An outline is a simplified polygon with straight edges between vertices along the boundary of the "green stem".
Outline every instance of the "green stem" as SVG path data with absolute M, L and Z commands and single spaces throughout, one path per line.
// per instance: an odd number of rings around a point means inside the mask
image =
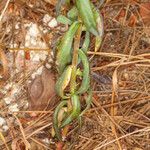
M 82 26 L 81 24 L 77 31 L 75 37 L 74 42 L 75 40 L 74 45 L 74 49 L 73 53 L 72 66 L 73 67 L 72 70 L 71 78 L 70 89 L 72 95 L 75 91 L 76 87 L 76 75 L 78 60 L 78 51 L 80 43 L 80 41 L 82 30 Z

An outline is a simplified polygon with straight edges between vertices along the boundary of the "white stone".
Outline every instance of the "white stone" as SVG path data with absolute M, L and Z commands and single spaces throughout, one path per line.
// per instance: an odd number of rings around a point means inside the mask
M 62 141 L 65 141 L 66 137 L 64 136 L 62 136 Z
M 51 19 L 52 17 L 47 14 L 45 16 L 44 14 L 43 21 L 44 23 L 48 23 Z
M 8 92 L 4 89 L 0 89 L 0 91 L 2 94 L 6 94 Z
M 18 23 L 15 25 L 15 29 L 19 29 L 20 27 L 20 23 Z
M 29 7 L 33 8 L 34 5 L 33 4 L 29 4 Z
M 47 46 L 45 42 L 41 42 L 40 40 L 39 45 L 39 46 L 42 50 L 43 47 L 43 49 L 47 48 Z
M 35 37 L 39 34 L 39 31 L 36 24 L 35 23 L 31 24 L 31 25 L 29 29 L 29 35 Z
M 28 81 L 29 85 L 32 81 L 30 80 Z
M 35 79 L 36 74 L 34 72 L 31 76 L 32 79 Z
M 15 94 L 19 93 L 20 89 L 21 90 L 19 86 L 15 84 L 14 83 L 11 93 L 11 95 L 15 95 Z
M 8 131 L 9 127 L 6 125 L 5 124 L 2 128 L 4 132 Z
M 25 106 L 24 104 L 24 109 L 28 109 L 29 108 L 29 104 L 26 100 Z
M 43 33 L 45 34 L 49 31 L 47 29 L 43 29 Z
M 24 26 L 25 28 L 29 28 L 31 24 L 32 23 L 25 23 Z
M 37 42 L 35 38 L 31 38 L 30 41 L 31 45 L 36 46 Z
M 5 90 L 9 90 L 12 86 L 12 83 L 8 83 L 5 87 Z
M 47 63 L 45 64 L 47 65 L 45 65 L 47 69 L 50 69 L 51 67 L 51 65 Z
M 9 97 L 5 97 L 4 100 L 7 105 L 11 103 L 11 98 Z
M 8 27 L 6 27 L 5 31 L 6 33 L 10 33 L 11 29 L 9 25 Z
M 37 75 L 41 75 L 43 70 L 43 66 L 42 66 L 39 68 L 38 69 L 36 73 Z
M 15 42 L 13 45 L 11 41 L 10 46 L 10 48 L 13 48 L 18 46 Z
M 6 124 L 6 122 L 4 118 L 0 117 L 0 126 L 2 126 Z
M 34 56 L 33 54 L 31 58 L 32 60 L 33 61 L 39 61 L 40 59 L 40 55 L 36 54 Z
M 52 51 L 49 53 L 53 56 L 54 56 L 54 52 Z
M 14 105 L 9 106 L 9 111 L 14 112 L 15 112 L 19 111 L 18 104 L 14 104 Z
M 46 58 L 47 57 L 47 53 L 45 52 L 44 52 L 40 54 L 40 60 L 44 61 Z
M 50 143 L 53 144 L 55 144 L 55 141 L 54 143 L 52 139 L 50 139 Z
M 46 138 L 42 140 L 45 144 L 50 144 L 50 140 L 47 138 Z
M 49 64 L 51 62 L 53 62 L 53 60 L 54 59 L 50 58 L 48 60 Z

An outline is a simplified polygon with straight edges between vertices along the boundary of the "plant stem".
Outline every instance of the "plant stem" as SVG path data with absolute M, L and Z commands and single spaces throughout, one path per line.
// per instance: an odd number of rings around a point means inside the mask
M 82 30 L 82 26 L 81 24 L 77 31 L 75 37 L 74 42 L 75 40 L 74 45 L 74 49 L 73 53 L 72 66 L 73 66 L 71 78 L 70 89 L 72 95 L 75 91 L 76 87 L 76 73 L 78 61 L 78 50 L 80 45 L 80 41 Z

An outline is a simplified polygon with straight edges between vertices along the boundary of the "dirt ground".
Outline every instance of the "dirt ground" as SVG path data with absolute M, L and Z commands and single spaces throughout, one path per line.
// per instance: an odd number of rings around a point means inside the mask
M 68 30 L 68 26 L 57 22 L 55 8 L 57 1 L 53 0 L 0 0 L 0 94 L 0 150 L 22 150 L 26 149 L 37 150 L 60 149 L 69 150 L 150 150 L 150 56 L 150 0 L 106 0 L 100 8 L 101 0 L 91 0 L 99 10 L 103 17 L 104 25 L 104 34 L 102 44 L 98 51 L 94 52 L 95 37 L 91 35 L 90 40 L 90 47 L 88 52 L 88 56 L 90 64 L 91 87 L 93 92 L 91 108 L 82 116 L 82 123 L 80 127 L 78 121 L 74 120 L 67 129 L 63 144 L 58 143 L 54 135 L 52 119 L 54 110 L 59 103 L 60 99 L 55 92 L 55 83 L 58 77 L 55 61 L 55 49 L 58 39 Z M 69 10 L 65 6 L 62 11 Z M 81 99 L 82 107 L 85 106 Z

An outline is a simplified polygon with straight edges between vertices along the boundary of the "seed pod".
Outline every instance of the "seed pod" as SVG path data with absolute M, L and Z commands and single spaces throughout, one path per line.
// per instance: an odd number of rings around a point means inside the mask
M 66 68 L 63 73 L 57 81 L 55 87 L 56 92 L 61 98 L 65 99 L 68 97 L 64 96 L 64 89 L 66 88 L 70 81 L 72 70 L 72 66 L 71 65 L 67 67 Z
M 98 36 L 98 32 L 96 27 L 96 23 L 92 9 L 90 0 L 76 0 L 76 5 L 80 16 L 82 20 L 88 31 L 95 35 L 96 36 Z
M 89 69 L 90 71 L 89 67 L 89 63 L 87 57 L 83 51 L 79 49 L 79 58 L 80 58 L 83 65 L 84 70 L 83 71 L 83 77 L 80 87 L 77 91 L 77 94 L 81 94 L 87 91 L 89 87 L 90 78 L 89 75 Z
M 61 127 L 62 128 L 67 125 L 69 124 L 75 119 L 79 116 L 81 109 L 79 97 L 80 96 L 74 95 L 71 97 L 72 107 L 73 107 L 72 110 L 71 114 L 62 122 Z
M 64 70 L 67 64 L 69 64 L 71 61 L 71 52 L 73 39 L 76 32 L 79 27 L 79 25 L 80 25 L 78 21 L 75 22 L 71 25 L 69 29 L 63 37 L 60 43 L 59 44 L 58 48 L 58 52 L 57 56 L 56 61 L 58 65 L 58 70 L 59 74 L 63 74 L 62 73 Z
M 58 116 L 59 112 L 63 107 L 67 105 L 67 101 L 65 100 L 61 101 L 60 103 L 56 108 L 54 112 L 53 119 L 53 125 L 56 136 L 60 142 L 62 139 L 59 126 L 58 125 Z

